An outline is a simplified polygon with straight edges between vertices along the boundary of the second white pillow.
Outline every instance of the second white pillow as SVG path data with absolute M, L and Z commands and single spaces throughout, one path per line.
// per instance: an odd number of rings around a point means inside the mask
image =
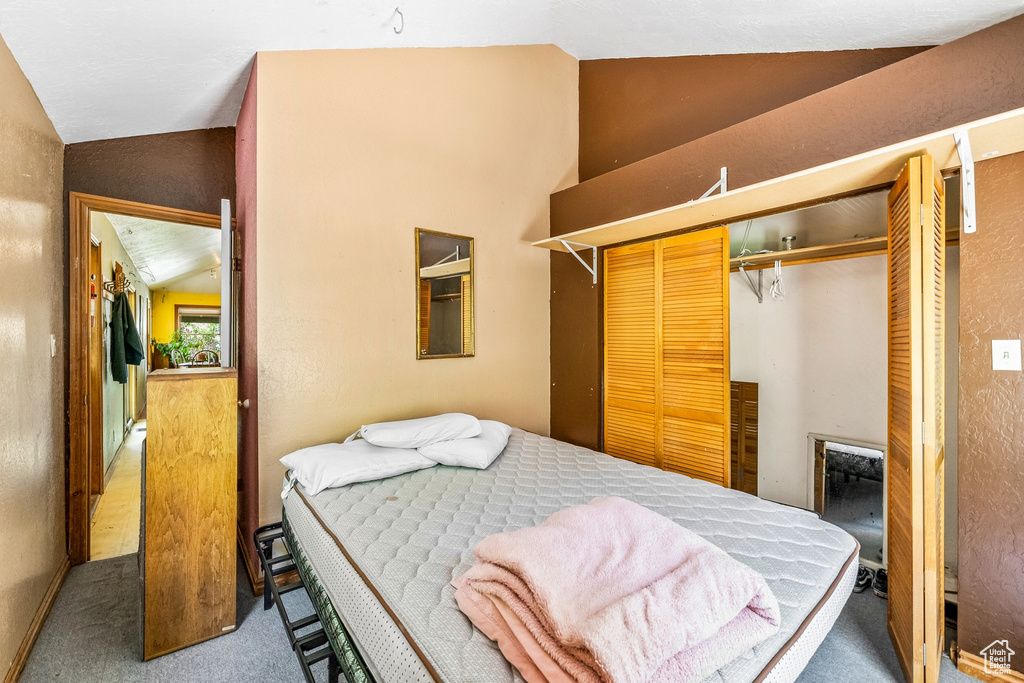
M 367 441 L 377 446 L 393 448 L 416 448 L 447 440 L 474 437 L 481 433 L 480 424 L 476 417 L 462 413 L 449 413 L 429 417 L 364 425 L 358 433 Z
M 434 443 L 417 449 L 420 454 L 437 463 L 445 465 L 486 469 L 504 449 L 510 436 L 511 428 L 504 423 L 488 420 L 480 420 L 481 432 L 477 437 L 455 439 Z

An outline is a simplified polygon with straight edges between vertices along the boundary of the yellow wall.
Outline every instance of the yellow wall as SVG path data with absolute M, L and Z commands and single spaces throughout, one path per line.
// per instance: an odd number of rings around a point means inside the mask
M 461 410 L 544 434 L 549 431 L 549 253 L 528 243 L 549 235 L 549 194 L 577 182 L 578 122 L 578 61 L 552 45 L 511 47 L 270 52 L 258 54 L 256 194 L 257 232 L 257 332 L 260 358 L 258 406 L 261 520 L 280 519 L 281 456 L 297 448 L 341 439 L 363 423 Z M 414 231 L 416 227 L 475 237 L 476 357 L 416 361 L 416 305 Z
M 0 270 L 4 278 L 0 290 L 0 452 L 0 546 L 12 554 L 0 575 L 0 679 L 5 677 L 51 582 L 65 560 L 64 414 L 66 361 L 63 318 L 65 309 L 64 234 L 62 224 L 63 144 L 6 44 L 0 38 Z M 51 358 L 51 334 L 56 342 L 56 354 Z
M 201 294 L 155 291 L 152 294 L 152 336 L 154 340 L 161 342 L 167 342 L 176 327 L 175 310 L 175 305 L 187 305 L 220 306 L 220 294 Z

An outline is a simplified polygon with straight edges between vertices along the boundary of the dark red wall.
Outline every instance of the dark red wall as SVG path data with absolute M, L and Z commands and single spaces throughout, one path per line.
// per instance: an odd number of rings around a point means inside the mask
M 237 121 L 236 137 L 237 217 L 238 254 L 241 260 L 241 269 L 238 308 L 239 322 L 239 399 L 249 399 L 249 408 L 239 410 L 240 429 L 239 477 L 240 481 L 238 517 L 239 527 L 246 542 L 242 545 L 252 567 L 259 566 L 252 543 L 248 542 L 259 523 L 258 398 L 257 354 L 256 283 L 256 100 L 257 69 L 254 63 Z
M 579 175 L 581 182 L 686 143 L 921 52 L 927 47 L 792 53 L 723 55 L 581 61 L 579 74 L 580 130 Z

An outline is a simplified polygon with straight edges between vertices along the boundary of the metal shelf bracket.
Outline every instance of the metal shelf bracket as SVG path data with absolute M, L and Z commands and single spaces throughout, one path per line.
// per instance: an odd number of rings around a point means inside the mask
M 962 129 L 954 132 L 954 138 L 961 163 L 962 207 L 963 231 L 967 233 L 974 233 L 976 229 L 974 162 L 969 139 L 968 129 Z
M 744 274 L 749 285 L 756 297 L 759 304 L 763 303 L 763 269 L 758 269 L 757 285 L 755 286 L 753 279 L 749 272 L 745 270 L 744 266 L 740 264 L 739 271 Z
M 562 244 L 565 249 L 575 257 L 592 276 L 592 284 L 597 285 L 597 264 L 598 258 L 597 251 L 597 247 L 560 239 L 558 241 Z M 581 257 L 573 246 L 591 250 L 591 264 L 588 265 L 586 261 Z
M 721 167 L 720 172 L 720 179 L 698 199 L 704 199 L 711 195 L 716 190 L 720 190 L 720 194 L 725 194 L 727 191 L 727 167 Z

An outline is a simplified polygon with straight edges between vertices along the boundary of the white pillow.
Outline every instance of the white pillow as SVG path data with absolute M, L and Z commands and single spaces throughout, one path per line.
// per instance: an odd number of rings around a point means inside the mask
M 283 457 L 280 461 L 285 467 L 292 471 L 292 475 L 312 496 L 327 488 L 337 487 L 352 483 L 381 479 L 433 466 L 437 464 L 412 449 L 398 449 L 377 447 L 363 439 L 343 444 L 331 443 L 301 449 Z
M 480 422 L 473 416 L 461 413 L 450 413 L 425 418 L 379 423 L 363 426 L 359 432 L 363 439 L 377 446 L 392 448 L 408 448 L 413 449 L 446 440 L 474 437 L 481 433 Z
M 437 463 L 447 465 L 483 469 L 488 467 L 504 449 L 510 436 L 511 428 L 506 424 L 489 420 L 480 420 L 481 434 L 475 437 L 450 440 L 424 446 L 417 449 L 419 453 Z

